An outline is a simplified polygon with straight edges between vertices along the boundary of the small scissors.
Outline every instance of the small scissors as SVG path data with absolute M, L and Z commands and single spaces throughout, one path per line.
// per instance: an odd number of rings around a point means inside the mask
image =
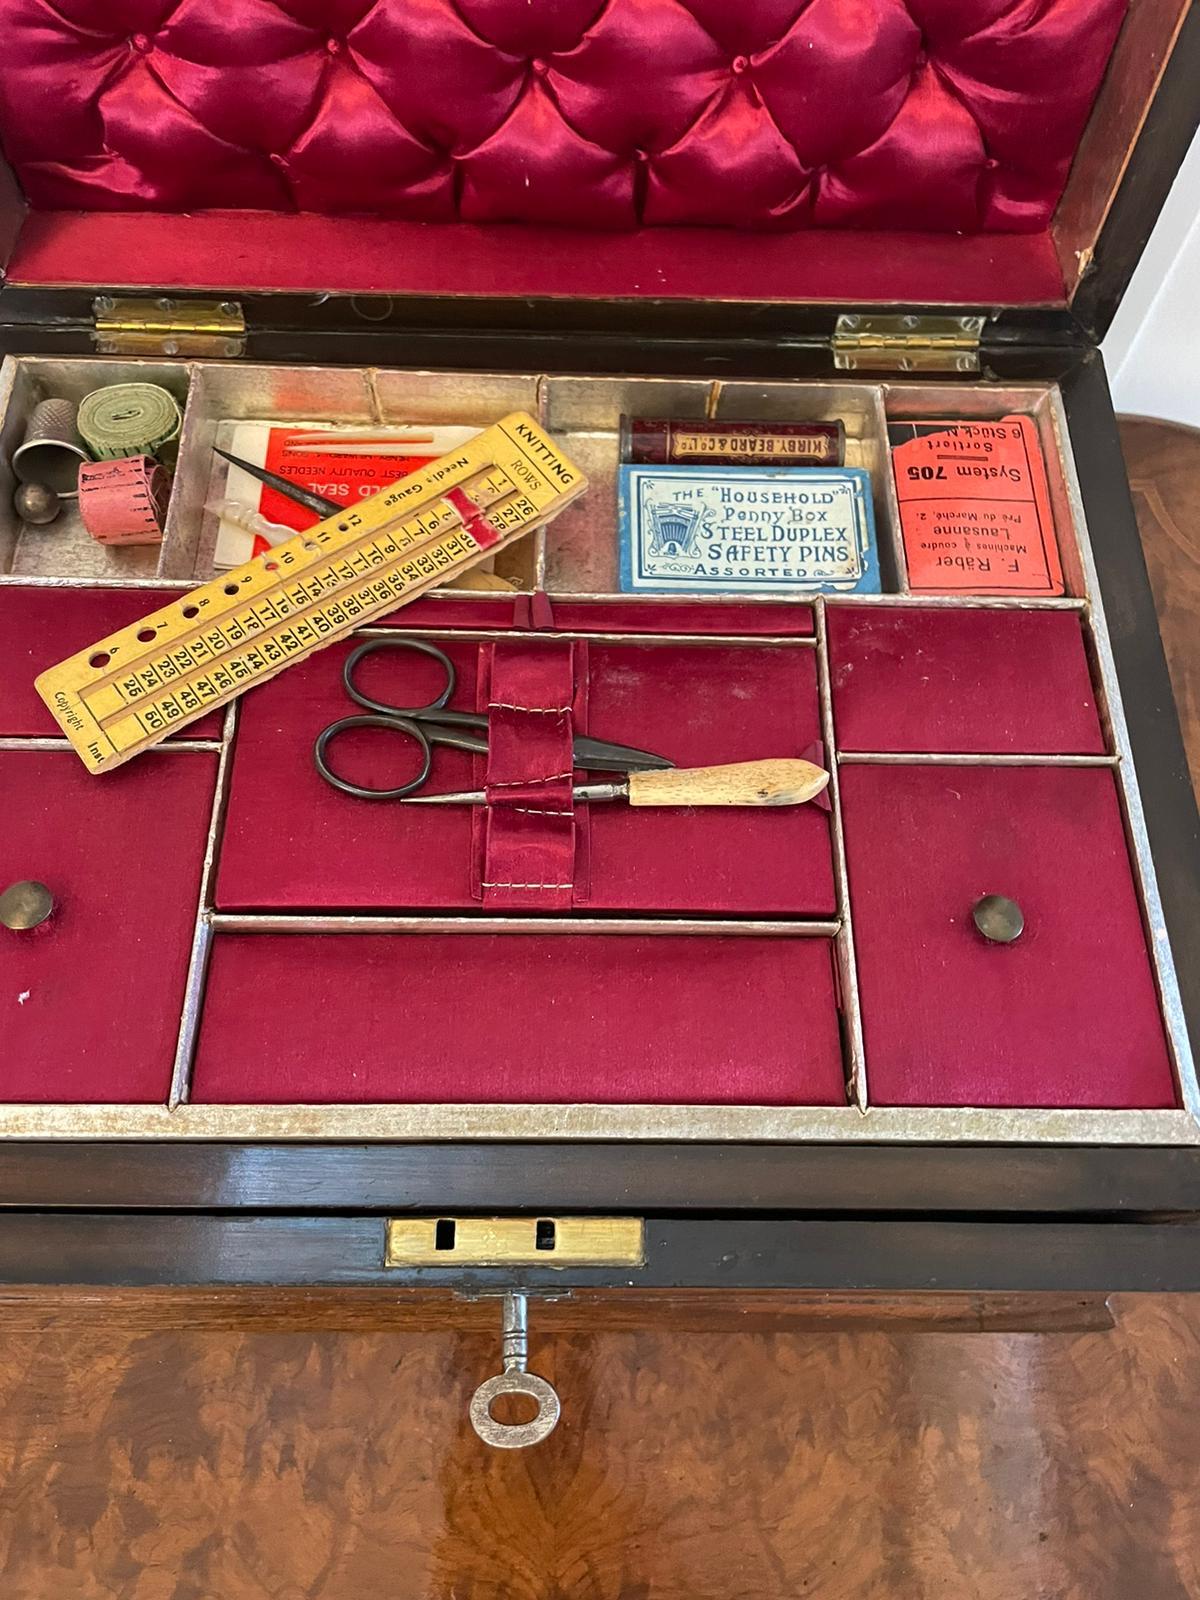
M 450 657 L 435 644 L 408 638 L 375 638 L 357 646 L 345 660 L 342 679 L 349 697 L 371 714 L 347 716 L 326 726 L 314 743 L 314 761 L 320 775 L 337 790 L 366 799 L 401 799 L 422 787 L 431 774 L 433 745 L 441 745 L 486 755 L 488 716 L 445 709 L 456 688 L 456 672 Z M 415 740 L 422 753 L 422 767 L 415 778 L 397 787 L 382 789 L 359 786 L 337 775 L 328 764 L 327 748 L 339 734 L 357 727 L 385 728 Z M 441 664 L 447 682 L 439 695 L 426 705 L 408 708 L 394 706 L 366 695 L 355 683 L 355 671 L 362 660 L 379 650 L 403 650 L 427 655 Z M 626 772 L 671 769 L 675 763 L 663 756 L 583 736 L 573 738 L 574 764 L 581 769 Z

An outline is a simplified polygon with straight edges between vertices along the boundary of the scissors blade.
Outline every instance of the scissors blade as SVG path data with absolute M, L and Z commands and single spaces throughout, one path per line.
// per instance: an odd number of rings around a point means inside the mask
M 449 718 L 455 714 L 438 711 L 436 722 L 424 715 L 414 715 L 411 711 L 396 720 L 419 723 L 428 741 L 433 744 L 477 754 L 486 755 L 489 749 L 486 733 L 480 735 L 461 730 L 479 726 L 486 727 L 486 719 L 463 717 L 460 722 L 452 723 Z
M 584 736 L 577 736 L 572 743 L 575 766 L 588 770 L 619 771 L 668 770 L 676 764 L 666 756 Z

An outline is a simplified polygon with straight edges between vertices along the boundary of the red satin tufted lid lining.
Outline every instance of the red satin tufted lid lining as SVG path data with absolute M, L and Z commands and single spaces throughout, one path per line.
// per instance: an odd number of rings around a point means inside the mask
M 0 79 L 0 139 L 33 206 L 44 209 L 185 212 L 214 208 L 381 216 L 415 221 L 526 222 L 621 230 L 659 224 L 718 225 L 751 230 L 874 228 L 962 233 L 1039 231 L 1047 227 L 1124 13 L 1124 0 L 608 0 L 107 0 L 0 0 L 5 62 Z

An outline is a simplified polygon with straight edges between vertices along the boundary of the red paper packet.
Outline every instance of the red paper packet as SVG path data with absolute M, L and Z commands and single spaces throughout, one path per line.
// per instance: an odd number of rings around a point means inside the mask
M 349 507 L 435 459 L 437 451 L 413 449 L 412 455 L 375 456 L 365 444 L 361 455 L 329 455 L 292 449 L 293 430 L 273 427 L 268 437 L 264 466 L 309 491 Z M 318 515 L 265 484 L 260 493 L 259 511 L 270 520 L 301 532 L 321 520 Z
M 915 422 L 890 425 L 889 434 L 910 590 L 915 593 L 1050 596 L 1065 592 L 1043 457 L 1034 421 L 1027 416 L 1011 415 L 989 422 Z
M 412 436 L 410 454 L 395 448 L 404 438 L 393 439 L 391 451 L 374 450 L 369 442 L 362 442 L 361 449 L 345 453 L 346 434 L 328 431 L 330 445 L 344 445 L 338 452 L 296 448 L 297 444 L 320 445 L 322 430 L 316 424 L 278 424 L 250 421 L 238 424 L 229 447 L 232 453 L 285 477 L 299 487 L 349 507 L 424 466 L 471 437 L 478 429 L 443 425 L 406 429 L 403 434 Z M 230 492 L 269 521 L 298 532 L 315 525 L 322 517 L 274 489 L 259 483 L 235 467 L 227 474 Z M 226 569 L 269 550 L 268 539 L 222 522 L 214 563 L 218 569 Z M 370 426 L 366 423 L 350 437 L 370 436 Z

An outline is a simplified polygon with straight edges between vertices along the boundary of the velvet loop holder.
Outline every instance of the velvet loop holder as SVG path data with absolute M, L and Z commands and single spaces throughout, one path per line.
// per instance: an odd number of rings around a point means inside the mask
M 577 821 L 573 801 L 572 743 L 577 722 L 585 719 L 587 690 L 586 643 L 550 642 L 505 642 L 482 649 L 477 697 L 489 720 L 485 787 L 488 806 L 477 810 L 474 834 L 478 881 L 473 888 L 487 910 L 568 910 L 574 902 Z

